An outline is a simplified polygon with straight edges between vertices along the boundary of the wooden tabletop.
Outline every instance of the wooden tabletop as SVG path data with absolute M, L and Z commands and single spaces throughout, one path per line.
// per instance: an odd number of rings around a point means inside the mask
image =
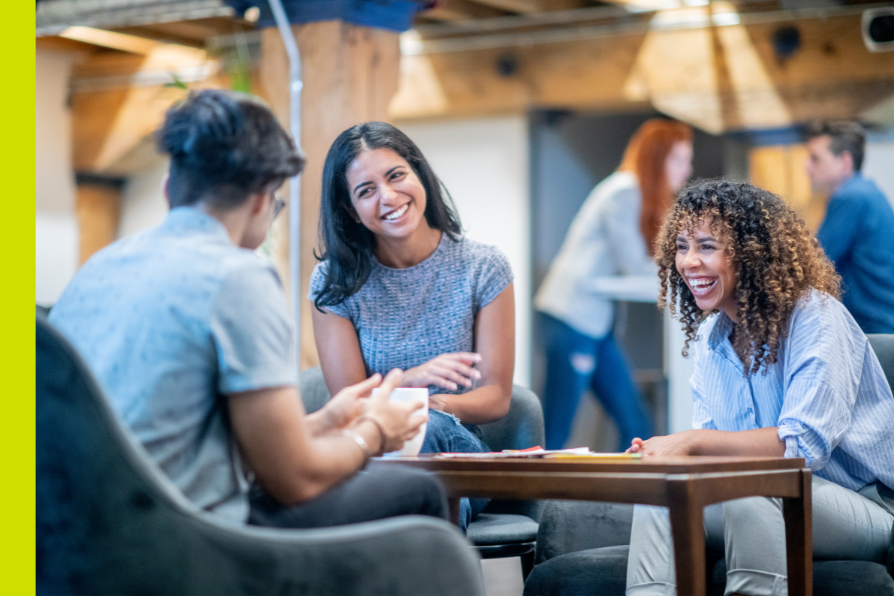
M 783 498 L 783 516 L 785 520 L 790 594 L 812 594 L 810 470 L 804 470 L 805 460 L 800 458 L 761 457 L 690 456 L 626 458 L 511 459 L 451 458 L 424 455 L 420 457 L 377 459 L 377 463 L 418 467 L 436 473 L 444 483 L 450 502 L 451 516 L 456 522 L 459 497 L 470 496 L 510 499 L 563 499 L 619 502 L 667 506 L 671 514 L 678 593 L 700 596 L 705 593 L 703 506 L 752 495 Z
M 694 474 L 801 469 L 806 464 L 802 458 L 761 457 L 695 456 L 645 456 L 640 459 L 608 459 L 594 458 L 544 459 L 515 458 L 511 459 L 445 458 L 432 454 L 427 454 L 414 457 L 390 458 L 376 458 L 372 461 L 408 465 L 434 471 L 466 471 L 599 473 Z

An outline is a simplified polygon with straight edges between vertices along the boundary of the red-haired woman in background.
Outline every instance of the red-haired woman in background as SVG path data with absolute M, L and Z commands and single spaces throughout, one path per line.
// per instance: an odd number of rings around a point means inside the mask
M 675 193 L 681 188 L 692 172 L 692 132 L 690 126 L 670 120 L 654 119 L 645 122 L 630 140 L 619 169 L 594 188 L 576 216 L 562 246 L 539 291 L 535 303 L 540 315 L 547 360 L 546 383 L 543 397 L 547 448 L 562 448 L 568 438 L 581 394 L 588 385 L 618 425 L 622 451 L 636 436 L 651 436 L 652 425 L 612 331 L 614 313 L 612 302 L 595 292 L 593 279 L 606 276 L 656 274 L 657 267 L 652 256 L 652 245 Z

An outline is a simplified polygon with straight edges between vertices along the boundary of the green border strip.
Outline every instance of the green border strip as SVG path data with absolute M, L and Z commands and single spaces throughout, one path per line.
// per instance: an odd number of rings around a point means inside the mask
M 3 336 L 0 342 L 0 372 L 3 412 L 0 418 L 0 452 L 2 459 L 3 489 L 0 493 L 0 511 L 5 511 L 0 578 L 0 591 L 7 594 L 34 594 L 35 587 L 35 327 L 32 321 L 35 304 L 35 11 L 33 3 L 17 1 L 4 5 L 4 31 L 0 39 L 0 53 L 4 58 L 3 78 L 7 81 L 0 96 L 0 111 L 3 115 L 3 141 L 0 145 L 0 174 L 2 178 L 3 210 L 7 223 L 0 237 L 0 248 L 4 257 L 0 298 L 0 310 L 3 314 Z

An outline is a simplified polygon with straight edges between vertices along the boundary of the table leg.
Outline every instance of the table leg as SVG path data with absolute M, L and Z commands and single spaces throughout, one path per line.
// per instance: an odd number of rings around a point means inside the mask
M 813 567 L 812 562 L 812 477 L 811 470 L 801 470 L 801 498 L 783 498 L 783 513 L 785 524 L 788 580 L 789 594 L 793 596 L 810 596 L 812 592 Z
M 449 521 L 455 525 L 459 525 L 460 497 L 448 497 L 448 501 Z
M 677 593 L 683 595 L 702 596 L 706 595 L 705 544 L 703 517 L 703 507 L 699 499 L 695 498 L 693 480 L 688 477 L 668 480 L 668 504 L 673 542 L 677 589 Z

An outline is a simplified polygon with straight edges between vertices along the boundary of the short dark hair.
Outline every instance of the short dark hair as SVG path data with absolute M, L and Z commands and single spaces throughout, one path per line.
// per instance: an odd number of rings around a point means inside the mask
M 319 225 L 319 239 L 321 254 L 316 258 L 329 262 L 322 290 L 314 300 L 316 307 L 339 304 L 359 290 L 368 279 L 371 269 L 371 255 L 375 242 L 374 234 L 363 225 L 352 218 L 349 210 L 351 203 L 346 171 L 357 156 L 364 152 L 384 148 L 391 149 L 406 161 L 419 179 L 426 193 L 425 217 L 429 226 L 455 237 L 461 234 L 461 224 L 449 193 L 435 174 L 419 148 L 406 134 L 390 124 L 374 121 L 356 125 L 342 132 L 330 147 L 324 166 Z
M 168 109 L 164 123 L 155 133 L 159 150 L 171 156 L 168 192 L 171 207 L 191 205 L 204 200 L 226 209 L 236 207 L 244 202 L 250 194 L 281 185 L 287 178 L 299 174 L 305 162 L 291 137 L 281 127 L 272 111 L 258 99 L 248 95 L 222 90 L 192 91 L 187 98 Z
M 807 130 L 807 138 L 810 139 L 821 136 L 830 136 L 830 150 L 837 156 L 846 151 L 852 156 L 854 172 L 860 172 L 864 157 L 866 136 L 863 128 L 858 122 L 842 120 L 829 120 L 827 121 L 816 121 L 810 124 Z

